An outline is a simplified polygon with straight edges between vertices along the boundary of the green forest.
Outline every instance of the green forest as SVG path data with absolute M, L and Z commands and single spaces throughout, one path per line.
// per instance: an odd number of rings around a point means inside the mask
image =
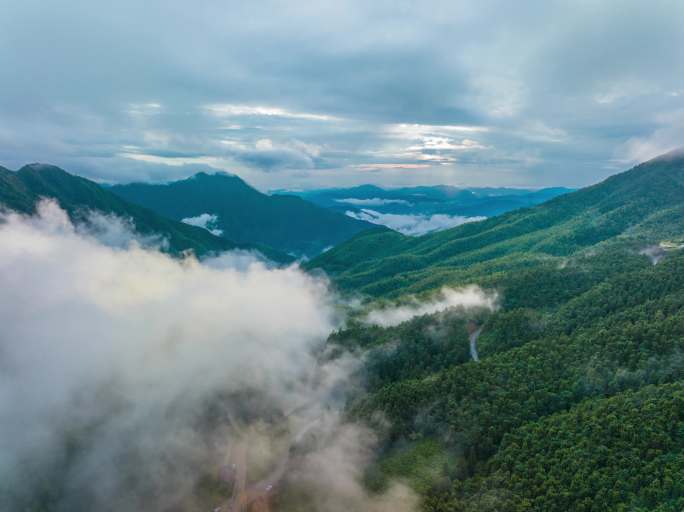
M 326 275 L 348 320 L 328 337 L 326 358 L 350 351 L 363 362 L 351 377 L 356 385 L 345 386 L 344 418 L 373 428 L 379 441 L 368 465 L 361 472 L 364 492 L 379 496 L 398 480 L 414 490 L 424 512 L 507 511 L 684 511 L 684 203 L 684 154 L 674 153 L 654 159 L 590 187 L 566 194 L 539 205 L 424 236 L 408 237 L 382 227 L 365 231 L 302 265 L 312 276 Z M 32 214 L 40 197 L 54 197 L 76 223 L 87 218 L 89 210 L 130 218 L 141 233 L 162 233 L 170 243 L 166 250 L 176 256 L 191 248 L 200 257 L 235 248 L 251 248 L 162 216 L 122 199 L 105 188 L 55 167 L 31 165 L 15 173 L 0 168 L 0 194 L 9 208 Z M 458 304 L 431 310 L 420 309 L 420 304 L 432 304 L 447 291 L 467 288 L 494 297 L 491 304 Z M 417 312 L 398 322 L 372 323 L 370 313 L 401 308 Z M 279 252 L 255 246 L 285 264 L 292 260 Z M 38 502 L 51 503 L 57 492 L 38 494 Z M 218 480 L 207 480 L 210 496 Z
M 666 155 L 587 189 L 563 196 L 537 207 L 413 239 L 389 232 L 366 233 L 322 255 L 310 265 L 326 269 L 342 291 L 364 291 L 369 308 L 431 297 L 443 286 L 456 287 L 473 284 L 498 293 L 498 307 L 493 311 L 459 309 L 417 317 L 393 327 L 369 326 L 360 314 L 328 341 L 365 354 L 365 389 L 348 404 L 348 415 L 372 424 L 382 435 L 383 445 L 366 477 L 369 489 L 382 490 L 391 478 L 406 481 L 423 496 L 422 507 L 429 511 L 679 511 L 684 509 L 684 257 L 680 248 L 684 234 L 684 158 Z M 471 320 L 483 327 L 478 342 L 479 362 L 469 356 L 467 323 Z

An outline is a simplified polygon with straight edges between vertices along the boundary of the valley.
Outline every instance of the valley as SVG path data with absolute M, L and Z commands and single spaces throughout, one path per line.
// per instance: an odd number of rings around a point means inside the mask
M 0 101 L 0 512 L 684 512 L 684 0 L 533 1 L 481 0 L 266 2 L 155 0 L 83 1 L 0 0 L 0 68 L 4 71 Z
M 289 398 L 266 380 L 253 389 L 240 384 L 231 396 L 222 396 L 232 380 L 221 382 L 193 408 L 198 439 L 214 440 L 207 463 L 191 477 L 192 488 L 172 498 L 165 508 L 227 511 L 289 510 L 318 505 L 322 463 L 335 472 L 335 456 L 349 459 L 351 495 L 334 498 L 365 508 L 392 498 L 397 485 L 427 511 L 524 510 L 602 510 L 626 507 L 636 510 L 677 510 L 684 501 L 682 456 L 684 448 L 683 340 L 684 256 L 678 242 L 684 232 L 684 155 L 672 152 L 600 183 L 538 205 L 436 233 L 413 238 L 388 230 L 367 230 L 304 264 L 308 277 L 295 267 L 217 267 L 221 255 L 203 257 L 212 272 L 295 272 L 297 279 L 320 279 L 321 268 L 331 280 L 325 301 L 335 306 L 338 320 L 318 331 L 316 349 L 296 352 L 309 362 L 287 377 L 284 387 L 298 390 Z M 108 214 L 128 207 L 137 224 L 143 212 L 86 182 L 75 181 L 90 194 L 64 196 L 59 188 L 48 189 L 76 222 L 88 222 L 85 206 Z M 5 192 L 6 205 L 47 216 L 50 207 L 18 202 L 24 186 L 6 174 L 13 196 Z M 61 171 L 38 170 L 40 180 L 73 180 Z M 95 236 L 89 244 L 100 244 L 101 233 L 76 231 L 73 236 Z M 96 192 L 102 200 L 78 203 Z M 89 435 L 80 434 L 77 446 L 88 444 Z M 118 246 L 123 256 L 135 246 Z M 172 250 L 167 258 L 188 258 Z M 651 479 L 648 488 L 641 484 L 647 473 Z M 375 441 L 365 449 L 364 436 Z M 321 308 L 318 298 L 310 306 Z

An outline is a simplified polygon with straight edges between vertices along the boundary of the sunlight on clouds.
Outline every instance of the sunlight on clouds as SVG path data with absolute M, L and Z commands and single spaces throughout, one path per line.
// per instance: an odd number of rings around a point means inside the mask
M 279 107 L 255 106 L 236 104 L 211 104 L 203 107 L 206 111 L 215 116 L 226 117 L 256 116 L 273 117 L 319 121 L 328 121 L 339 120 L 339 118 L 328 115 L 290 111 Z
M 92 178 L 109 182 L 146 181 L 180 175 L 182 162 L 125 156 L 120 153 L 158 154 L 159 144 L 171 152 L 230 159 L 228 168 L 266 188 L 299 185 L 307 187 L 334 186 L 340 178 L 359 185 L 369 178 L 352 165 L 375 163 L 432 163 L 440 179 L 495 185 L 586 185 L 604 177 L 606 166 L 632 137 L 642 139 L 660 128 L 655 117 L 684 107 L 681 79 L 684 63 L 675 49 L 684 47 L 680 19 L 684 11 L 684 2 L 667 2 L 668 8 L 655 9 L 643 2 L 610 1 L 599 10 L 589 1 L 570 6 L 556 2 L 489 10 L 477 2 L 439 2 L 437 9 L 409 3 L 398 9 L 384 9 L 365 2 L 334 6 L 246 5 L 238 15 L 228 2 L 215 2 L 203 10 L 175 1 L 168 23 L 158 24 L 159 7 L 123 0 L 135 13 L 135 24 L 119 5 L 85 9 L 80 1 L 34 9 L 33 2 L 13 2 L 3 11 L 4 69 L 14 69 L 13 79 L 4 84 L 0 131 L 1 165 L 14 169 L 39 158 Z M 296 140 L 323 148 L 311 162 L 282 150 L 284 165 L 273 154 L 267 158 L 226 150 L 218 140 L 228 133 L 250 152 L 259 139 L 270 139 L 278 149 Z M 422 137 L 450 138 L 451 148 L 424 149 L 408 156 L 406 148 L 424 144 Z M 457 147 L 465 137 L 488 147 L 477 152 Z M 146 129 L 169 133 L 169 141 L 144 140 Z M 392 182 L 398 178 L 390 172 L 376 174 L 377 180 Z M 536 153 L 534 164 L 516 157 L 517 153 Z M 40 31 L 25 31 L 26 20 L 34 20 Z M 563 29 L 541 20 L 562 20 Z M 551 129 L 529 129 L 536 121 Z M 126 151 L 122 145 L 138 145 L 139 151 Z
M 450 125 L 395 124 L 386 126 L 384 132 L 386 140 L 390 141 L 384 151 L 378 152 L 375 156 L 384 155 L 388 158 L 407 160 L 415 160 L 417 165 L 428 165 L 420 162 L 427 162 L 444 166 L 457 161 L 456 154 L 465 152 L 492 149 L 491 146 L 470 138 L 455 138 L 458 134 L 487 133 L 490 129 L 484 126 Z M 403 146 L 407 141 L 412 143 L 408 146 Z M 378 168 L 376 165 L 370 168 Z
M 427 136 L 422 138 L 421 143 L 406 148 L 410 151 L 435 150 L 450 150 L 457 151 L 481 149 L 486 149 L 486 146 L 472 139 L 463 139 L 459 142 L 458 142 L 448 137 Z
M 427 164 L 403 163 L 377 163 L 373 164 L 359 164 L 352 167 L 357 169 L 366 171 L 373 170 L 380 170 L 403 169 L 419 169 L 428 168 L 431 166 Z
M 171 166 L 200 165 L 206 165 L 220 169 L 230 166 L 230 162 L 222 158 L 209 156 L 191 157 L 169 157 L 140 153 L 125 152 L 117 154 L 120 157 L 149 163 L 160 164 Z
M 437 125 L 415 124 L 390 124 L 385 127 L 385 132 L 390 135 L 402 138 L 417 139 L 430 135 L 438 135 L 444 133 L 465 133 L 486 132 L 490 131 L 489 127 L 472 125 Z

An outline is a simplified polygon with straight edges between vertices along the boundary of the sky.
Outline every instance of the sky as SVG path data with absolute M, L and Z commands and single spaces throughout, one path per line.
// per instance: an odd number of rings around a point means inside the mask
M 237 174 L 261 190 L 336 187 L 372 183 L 388 187 L 422 184 L 469 186 L 584 186 L 683 144 L 684 127 L 684 1 L 444 1 L 409 2 L 322 0 L 314 2 L 158 1 L 0 0 L 0 165 L 14 169 L 31 162 L 54 163 L 71 172 L 104 182 L 171 181 L 202 171 L 225 171 Z

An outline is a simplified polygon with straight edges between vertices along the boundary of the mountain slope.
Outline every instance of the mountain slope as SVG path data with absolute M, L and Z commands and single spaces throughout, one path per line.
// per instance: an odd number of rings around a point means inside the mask
M 358 263 L 386 273 L 374 282 L 374 275 L 337 269 L 336 279 L 344 287 L 372 292 L 377 297 L 406 300 L 405 294 L 419 291 L 418 301 L 442 285 L 476 284 L 498 294 L 498 310 L 454 308 L 431 315 L 420 315 L 391 328 L 366 324 L 362 311 L 329 340 L 364 354 L 366 389 L 350 405 L 351 416 L 377 424 L 384 446 L 367 476 L 369 488 L 382 489 L 392 477 L 408 482 L 424 498 L 423 509 L 435 512 L 516 511 L 586 511 L 621 510 L 675 512 L 684 508 L 684 249 L 684 155 L 672 152 L 591 187 L 528 210 L 416 240 L 389 233 L 360 236 L 345 245 L 364 250 Z M 380 251 L 396 265 L 395 253 L 417 266 L 418 270 L 390 273 L 376 255 Z M 478 326 L 477 359 L 469 355 L 469 324 Z
M 111 188 L 112 192 L 127 200 L 146 207 L 175 220 L 181 220 L 207 214 L 216 216 L 214 227 L 220 230 L 226 238 L 244 243 L 259 243 L 297 254 L 312 256 L 359 233 L 375 226 L 320 207 L 294 196 L 269 196 L 254 189 L 237 177 L 226 174 L 213 174 L 199 173 L 191 178 L 163 185 L 147 184 L 118 185 Z
M 407 440 L 428 438 L 443 443 L 450 464 L 439 472 L 448 480 L 427 491 L 428 511 L 517 510 L 618 510 L 621 504 L 629 510 L 680 510 L 684 503 L 683 481 L 684 417 L 682 386 L 684 382 L 684 253 L 675 250 L 654 266 L 645 256 L 624 254 L 620 262 L 596 253 L 572 263 L 575 269 L 548 268 L 545 272 L 563 275 L 562 281 L 546 280 L 540 272 L 512 282 L 508 291 L 528 302 L 502 302 L 502 309 L 478 318 L 482 328 L 479 363 L 465 358 L 467 342 L 463 328 L 468 312 L 418 317 L 393 329 L 357 327 L 334 334 L 334 341 L 348 345 L 364 338 L 363 330 L 370 330 L 374 339 L 391 339 L 391 350 L 382 346 L 367 355 L 368 382 L 378 383 L 352 407 L 356 414 L 371 419 L 379 414 L 391 424 L 388 447 L 381 460 L 404 450 Z M 535 295 L 557 298 L 549 303 L 535 304 Z M 584 286 L 572 286 L 580 278 Z M 604 492 L 619 487 L 619 493 Z
M 57 167 L 43 164 L 30 164 L 14 172 L 0 167 L 0 202 L 11 209 L 25 213 L 34 213 L 37 201 L 43 197 L 56 199 L 75 221 L 86 221 L 88 211 L 94 210 L 132 220 L 136 230 L 141 234 L 148 235 L 154 234 L 163 236 L 168 242 L 170 251 L 176 254 L 188 249 L 194 250 L 198 255 L 235 249 L 258 249 L 273 260 L 283 262 L 291 260 L 286 255 L 267 248 L 244 244 L 238 244 L 213 235 L 204 229 L 184 224 L 161 216 L 147 209 L 128 202 L 95 183 L 84 178 L 72 175 Z
M 559 263 L 566 257 L 601 243 L 627 244 L 636 249 L 683 236 L 684 214 L 684 153 L 673 152 L 640 165 L 595 185 L 551 200 L 536 207 L 514 211 L 491 219 L 416 238 L 406 237 L 394 232 L 364 233 L 311 261 L 308 267 L 325 269 L 343 289 L 352 289 L 374 295 L 395 295 L 435 288 L 443 284 L 464 282 L 478 276 L 527 267 L 533 262 L 552 259 Z

